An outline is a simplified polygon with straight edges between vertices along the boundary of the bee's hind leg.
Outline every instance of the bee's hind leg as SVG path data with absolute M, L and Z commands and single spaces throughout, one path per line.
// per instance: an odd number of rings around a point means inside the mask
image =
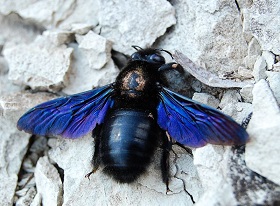
M 92 133 L 92 137 L 93 137 L 95 142 L 94 149 L 95 147 L 94 152 L 94 154 L 92 160 L 93 170 L 87 174 L 84 176 L 89 179 L 92 174 L 96 172 L 99 167 L 101 161 L 100 158 L 100 151 L 99 153 L 100 145 L 100 136 L 101 128 L 103 128 L 99 125 L 97 125 L 95 129 L 94 129 Z
M 173 192 L 169 189 L 170 173 L 170 161 L 169 163 L 170 150 L 172 150 L 172 142 L 168 133 L 163 132 L 162 137 L 163 135 L 163 143 L 162 147 L 163 151 L 162 152 L 161 165 L 162 179 L 163 181 L 166 185 L 166 194 L 169 192 Z

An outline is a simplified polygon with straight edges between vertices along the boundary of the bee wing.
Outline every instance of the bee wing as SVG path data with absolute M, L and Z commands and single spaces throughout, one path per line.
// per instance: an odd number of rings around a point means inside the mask
M 85 135 L 96 127 L 96 124 L 101 124 L 104 120 L 107 110 L 112 107 L 114 102 L 112 98 L 111 99 L 113 89 L 110 84 L 102 87 L 77 94 L 52 100 L 38 105 L 25 113 L 18 121 L 17 126 L 19 130 L 23 130 L 29 133 L 45 136 L 48 135 L 52 136 L 55 135 L 59 135 L 66 138 L 78 138 Z
M 245 144 L 248 139 L 248 135 L 244 128 L 237 123 L 230 117 L 211 107 L 194 101 L 171 91 L 163 87 L 159 93 L 160 102 L 157 108 L 158 118 L 157 122 L 162 129 L 167 131 L 171 137 L 180 143 L 192 147 L 202 147 L 208 143 L 222 145 L 238 145 Z

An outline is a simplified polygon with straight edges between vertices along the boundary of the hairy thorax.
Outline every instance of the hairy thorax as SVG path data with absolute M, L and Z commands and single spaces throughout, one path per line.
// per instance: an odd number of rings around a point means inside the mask
M 121 94 L 123 95 L 127 95 L 132 98 L 135 98 L 140 95 L 146 90 L 147 86 L 147 80 L 144 76 L 144 74 L 141 68 L 137 68 L 135 69 L 130 71 L 125 74 L 122 80 L 121 85 Z

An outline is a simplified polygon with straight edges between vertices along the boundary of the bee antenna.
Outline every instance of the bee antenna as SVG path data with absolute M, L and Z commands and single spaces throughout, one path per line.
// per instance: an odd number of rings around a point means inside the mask
M 170 55 L 172 59 L 174 59 L 171 53 L 171 52 L 168 51 L 164 49 L 158 49 L 156 50 L 165 52 Z
M 141 50 L 143 50 L 143 48 L 141 48 L 141 47 L 136 45 L 132 45 L 133 48 L 138 51 Z

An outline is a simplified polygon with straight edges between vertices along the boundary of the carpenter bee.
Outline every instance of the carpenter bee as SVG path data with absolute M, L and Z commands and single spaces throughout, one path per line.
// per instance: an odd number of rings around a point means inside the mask
M 52 100 L 41 104 L 27 111 L 18 121 L 17 125 L 19 130 L 38 135 L 47 136 L 59 135 L 63 137 L 72 139 L 79 138 L 92 131 L 95 142 L 95 149 L 93 159 L 93 170 L 88 176 L 98 169 L 100 164 L 104 166 L 104 172 L 112 177 L 117 181 L 123 183 L 129 183 L 135 181 L 145 170 L 150 162 L 154 152 L 160 141 L 163 148 L 161 162 L 162 178 L 168 189 L 169 175 L 169 153 L 172 148 L 172 143 L 175 141 L 182 145 L 196 148 L 204 146 L 208 143 L 220 145 L 241 145 L 247 143 L 248 135 L 244 128 L 237 123 L 230 117 L 211 107 L 194 101 L 172 91 L 165 87 L 164 77 L 164 71 L 178 68 L 178 63 L 165 63 L 165 59 L 161 53 L 166 52 L 171 55 L 168 51 L 150 48 L 146 49 L 137 46 L 133 46 L 136 50 L 126 65 L 116 78 L 115 82 L 105 86 L 81 93 Z

